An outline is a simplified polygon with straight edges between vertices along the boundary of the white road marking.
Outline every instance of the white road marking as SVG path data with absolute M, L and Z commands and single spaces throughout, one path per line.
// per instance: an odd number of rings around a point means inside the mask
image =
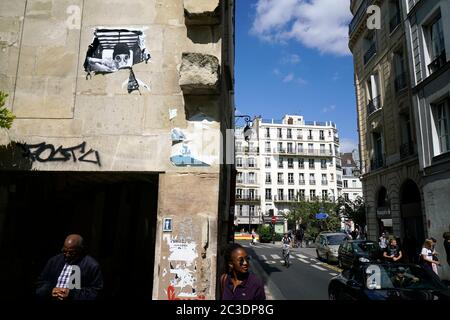
M 330 275 L 335 276 L 339 275 L 336 273 L 330 273 Z
M 281 260 L 282 259 L 279 255 L 275 254 L 271 254 L 271 256 L 274 260 L 275 259 Z
M 304 263 L 309 264 L 310 262 L 304 259 L 298 258 L 298 260 L 303 262 Z
M 266 261 L 267 259 L 268 258 L 264 255 L 261 255 L 262 260 Z
M 277 262 L 275 261 L 264 261 L 265 263 L 270 264 L 274 264 Z
M 301 254 L 296 254 L 296 256 L 298 256 L 300 258 L 307 259 L 308 257 Z
M 317 265 L 313 265 L 311 266 L 317 269 L 322 271 L 326 271 L 326 269 L 318 266 Z

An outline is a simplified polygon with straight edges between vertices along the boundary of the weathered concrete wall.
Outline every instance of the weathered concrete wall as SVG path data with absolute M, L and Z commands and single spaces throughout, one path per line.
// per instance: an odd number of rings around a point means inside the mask
M 64 156 L 57 152 L 58 147 L 70 148 L 86 142 L 87 151 L 96 150 L 101 160 L 100 164 L 76 161 L 33 161 L 33 170 L 129 171 L 186 171 L 185 167 L 174 167 L 170 157 L 181 150 L 175 149 L 170 138 L 172 128 L 184 129 L 188 139 L 185 143 L 194 158 L 204 163 L 204 167 L 186 170 L 218 172 L 220 153 L 212 154 L 220 149 L 220 90 L 216 91 L 214 96 L 206 97 L 206 112 L 192 113 L 193 106 L 187 105 L 181 87 L 180 79 L 192 78 L 192 73 L 203 73 L 194 65 L 185 65 L 181 71 L 183 53 L 195 53 L 199 56 L 206 55 L 216 62 L 216 71 L 221 64 L 221 39 L 222 29 L 218 26 L 205 23 L 201 26 L 190 27 L 185 25 L 185 9 L 197 14 L 213 11 L 218 7 L 219 1 L 184 1 L 132 0 L 125 3 L 114 0 L 32 0 L 28 1 L 6 1 L 0 14 L 1 35 L 0 44 L 1 48 L 0 89 L 9 93 L 8 105 L 17 117 L 12 129 L 1 137 L 1 142 L 6 143 L 12 140 L 29 144 L 45 143 L 46 149 L 30 151 L 40 159 L 51 160 Z M 127 92 L 127 82 L 130 76 L 129 69 L 87 77 L 83 66 L 88 48 L 93 42 L 94 30 L 100 27 L 118 29 L 140 30 L 144 33 L 145 47 L 151 55 L 150 61 L 133 65 L 134 76 L 140 81 L 139 91 Z M 219 75 L 217 71 L 213 86 L 218 84 Z M 192 88 L 196 88 L 196 83 L 189 83 Z M 51 155 L 52 146 L 57 154 Z M 205 135 L 198 135 L 199 128 Z
M 169 174 L 161 176 L 159 189 L 171 191 L 159 194 L 159 201 L 157 233 L 156 256 L 162 257 L 155 265 L 154 287 L 159 291 L 154 290 L 153 299 L 192 299 L 197 300 L 211 299 L 215 294 L 215 281 L 217 242 L 217 211 L 219 196 L 218 174 L 197 174 L 187 176 L 183 174 Z M 163 226 L 164 218 L 172 218 L 172 232 L 163 232 Z

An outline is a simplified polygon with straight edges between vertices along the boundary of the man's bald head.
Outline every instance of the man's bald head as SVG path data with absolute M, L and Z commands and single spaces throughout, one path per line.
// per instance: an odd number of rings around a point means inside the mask
M 80 235 L 76 234 L 72 234 L 68 236 L 67 236 L 64 242 L 64 245 L 62 251 L 64 255 L 67 262 L 71 262 L 75 260 L 80 257 L 82 253 L 84 248 L 83 239 Z
M 78 248 L 83 248 L 83 239 L 80 235 L 76 234 L 71 234 L 66 237 L 64 244 L 64 246 Z

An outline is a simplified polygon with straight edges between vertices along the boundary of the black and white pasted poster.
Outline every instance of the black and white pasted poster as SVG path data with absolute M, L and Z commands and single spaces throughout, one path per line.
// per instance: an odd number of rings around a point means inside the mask
M 137 79 L 132 69 L 133 65 L 143 62 L 147 63 L 150 58 L 150 54 L 145 45 L 145 36 L 143 30 L 98 28 L 94 32 L 94 37 L 93 42 L 89 46 L 86 56 L 84 67 L 88 75 L 100 73 L 102 74 L 115 72 L 121 69 L 130 69 L 130 74 L 125 83 L 129 93 L 135 90 L 139 91 L 140 85 L 148 89 L 148 85 Z

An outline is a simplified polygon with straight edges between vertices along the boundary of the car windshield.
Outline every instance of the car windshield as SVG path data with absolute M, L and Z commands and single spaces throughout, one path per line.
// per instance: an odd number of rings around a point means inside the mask
M 412 265 L 394 265 L 369 265 L 366 269 L 366 285 L 368 289 L 379 289 L 383 290 L 390 289 L 423 289 L 427 290 L 432 289 L 441 289 L 446 287 L 441 282 L 435 279 L 423 269 L 418 266 Z
M 327 241 L 329 245 L 339 245 L 343 243 L 347 238 L 348 237 L 344 234 L 342 234 L 337 235 L 331 235 L 327 236 Z
M 355 252 L 360 252 L 375 253 L 379 251 L 380 249 L 378 244 L 374 242 L 357 242 L 352 244 Z

